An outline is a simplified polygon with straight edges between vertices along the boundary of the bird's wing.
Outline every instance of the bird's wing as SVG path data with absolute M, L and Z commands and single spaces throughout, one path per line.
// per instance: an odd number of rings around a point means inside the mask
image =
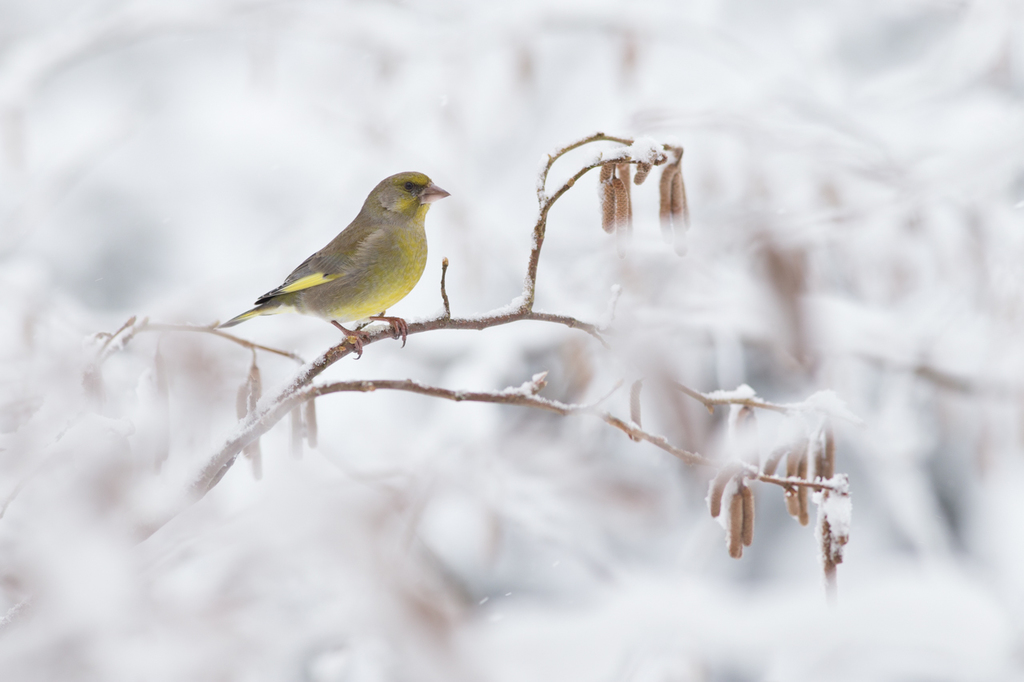
M 315 287 L 345 276 L 351 273 L 355 255 L 359 249 L 375 231 L 373 224 L 367 221 L 362 221 L 358 218 L 326 246 L 302 262 L 286 279 L 283 284 L 258 298 L 256 303 L 261 304 L 277 296 Z

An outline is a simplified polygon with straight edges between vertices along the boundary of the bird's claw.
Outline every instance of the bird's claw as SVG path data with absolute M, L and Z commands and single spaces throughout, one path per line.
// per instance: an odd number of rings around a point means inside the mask
M 408 334 L 408 324 L 403 318 L 397 317 L 375 316 L 370 319 L 388 322 L 392 328 L 392 337 L 396 339 L 401 338 L 402 342 L 402 347 L 404 348 Z
M 364 343 L 368 341 L 369 337 L 369 333 L 359 330 L 349 330 L 336 321 L 332 320 L 331 323 L 345 334 L 345 341 L 351 345 L 357 356 L 357 359 L 361 358 Z

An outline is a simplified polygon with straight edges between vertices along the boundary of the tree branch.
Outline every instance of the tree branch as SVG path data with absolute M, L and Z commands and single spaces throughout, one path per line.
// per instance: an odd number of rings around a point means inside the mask
M 582 167 L 568 179 L 551 195 L 547 194 L 546 185 L 549 172 L 556 160 L 568 152 L 593 142 L 608 141 L 617 143 L 628 147 L 635 143 L 633 139 L 608 135 L 598 132 L 563 147 L 549 155 L 538 177 L 537 189 L 539 209 L 533 232 L 533 241 L 522 295 L 524 308 L 532 310 L 535 298 L 536 282 L 540 253 L 545 238 L 547 217 L 552 205 L 584 175 L 592 169 L 611 163 L 637 163 L 638 160 L 630 158 L 626 149 L 620 150 L 618 154 L 607 157 L 601 155 L 594 161 Z M 653 165 L 661 165 L 669 159 L 666 153 L 649 161 Z M 667 145 L 661 145 L 664 150 L 682 154 L 680 149 Z
M 475 402 L 528 407 L 556 413 L 563 416 L 580 415 L 595 417 L 618 429 L 634 440 L 647 442 L 691 465 L 720 469 L 724 464 L 673 445 L 664 437 L 652 433 L 596 407 L 601 401 L 592 405 L 565 403 L 536 395 L 544 386 L 544 372 L 517 388 L 508 388 L 501 391 L 476 391 L 456 390 L 427 385 L 411 380 L 362 380 L 333 382 L 297 390 L 286 398 L 274 402 L 267 411 L 244 424 L 241 432 L 219 453 L 221 457 L 210 462 L 194 485 L 194 492 L 200 497 L 213 488 L 234 462 L 247 436 L 258 437 L 296 407 L 309 400 L 334 393 L 351 392 L 367 393 L 382 390 L 401 391 L 458 402 Z M 763 474 L 751 465 L 744 465 L 744 476 L 787 489 L 794 487 L 805 487 L 816 490 L 838 490 L 835 484 L 820 479 L 806 480 L 795 477 L 779 477 Z
M 668 385 L 690 397 L 699 401 L 713 414 L 714 407 L 720 405 L 738 405 L 774 411 L 786 414 L 793 412 L 794 408 L 783 404 L 772 403 L 755 397 L 731 396 L 717 396 L 713 394 L 706 394 L 693 390 L 678 382 L 669 379 Z
M 104 342 L 99 350 L 97 363 L 101 364 L 112 355 L 126 346 L 138 333 L 147 332 L 182 332 L 205 333 L 225 339 L 254 351 L 259 350 L 279 355 L 293 360 L 301 364 L 305 363 L 304 359 L 295 353 L 259 344 L 249 341 L 217 329 L 218 323 L 214 323 L 210 325 L 197 325 L 153 323 L 146 318 L 136 324 L 136 316 L 132 316 L 116 331 L 112 334 L 104 332 L 97 334 L 97 338 L 105 338 Z

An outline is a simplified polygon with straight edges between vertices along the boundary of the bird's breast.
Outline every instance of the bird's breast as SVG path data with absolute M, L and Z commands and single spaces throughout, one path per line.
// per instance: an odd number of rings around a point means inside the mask
M 417 284 L 424 270 L 427 257 L 426 237 L 422 226 L 414 225 L 403 229 L 385 230 L 369 237 L 353 255 L 349 271 L 337 280 L 311 289 L 307 308 L 315 314 L 342 322 L 364 319 L 385 311 L 406 296 Z

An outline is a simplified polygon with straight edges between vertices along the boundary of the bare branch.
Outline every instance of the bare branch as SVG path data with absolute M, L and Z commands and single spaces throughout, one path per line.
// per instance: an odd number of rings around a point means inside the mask
M 286 357 L 300 363 L 307 362 L 300 356 L 291 352 L 251 342 L 241 338 L 217 329 L 217 323 L 207 326 L 195 325 L 150 323 L 146 319 L 142 324 L 137 327 L 137 332 L 188 332 L 207 333 L 228 340 L 251 350 L 259 350 Z
M 301 364 L 307 362 L 300 356 L 291 352 L 251 342 L 226 332 L 219 330 L 216 322 L 210 325 L 199 325 L 152 323 L 146 317 L 136 325 L 136 317 L 132 316 L 113 334 L 103 333 L 99 336 L 106 339 L 100 349 L 97 364 L 101 364 L 115 352 L 126 346 L 136 334 L 144 332 L 182 332 L 205 333 L 222 338 L 254 351 L 259 350 L 289 358 Z M 112 345 L 116 338 L 120 342 L 116 345 Z

